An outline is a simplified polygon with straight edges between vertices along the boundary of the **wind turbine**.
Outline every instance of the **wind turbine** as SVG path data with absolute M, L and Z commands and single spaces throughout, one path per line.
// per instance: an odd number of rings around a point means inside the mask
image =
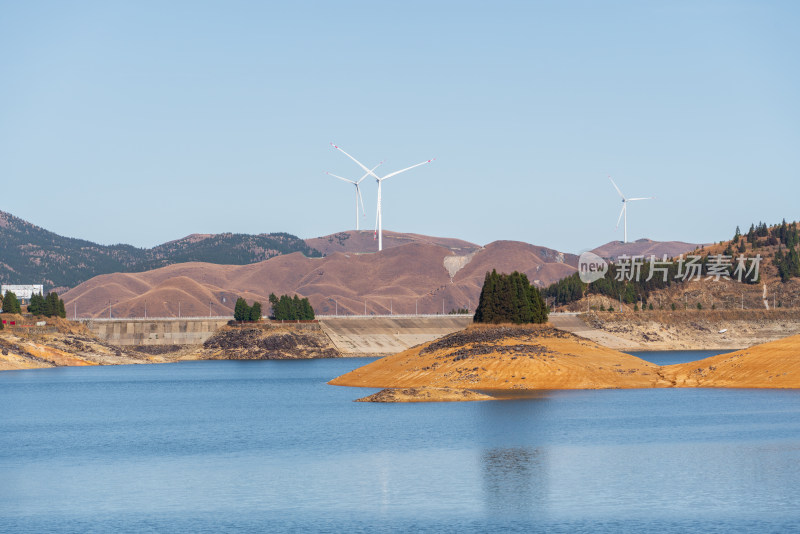
M 363 216 L 365 216 L 363 201 L 360 191 L 360 183 L 373 171 L 379 167 L 383 162 L 379 162 L 371 171 L 369 171 L 365 174 L 357 181 L 350 180 L 328 172 L 326 174 L 341 180 L 352 184 L 355 186 L 356 196 L 356 231 L 360 230 L 359 229 L 359 225 L 358 208 L 360 202 Z
M 331 146 L 340 151 L 362 168 L 368 174 L 373 176 L 378 184 L 376 223 L 376 228 L 375 233 L 377 234 L 379 251 L 383 250 L 382 249 L 382 182 L 387 179 L 419 166 L 432 162 L 436 158 L 427 160 L 411 166 L 388 174 L 382 177 L 380 177 L 338 146 L 331 142 Z
M 609 175 L 609 179 L 616 190 L 622 199 L 623 206 L 618 219 L 617 224 L 615 228 L 618 229 L 620 221 L 624 218 L 624 243 L 627 243 L 627 203 L 631 201 L 646 200 L 651 199 L 655 199 L 655 197 L 649 197 L 627 198 L 623 195 L 621 191 Z

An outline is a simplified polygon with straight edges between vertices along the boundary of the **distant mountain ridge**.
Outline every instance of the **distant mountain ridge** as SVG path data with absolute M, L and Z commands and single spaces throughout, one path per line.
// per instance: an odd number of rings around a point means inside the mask
M 316 238 L 306 239 L 308 246 L 328 255 L 336 252 L 347 253 L 366 253 L 377 252 L 377 243 L 375 233 L 371 230 L 350 230 Z M 383 246 L 384 250 L 411 243 L 427 243 L 445 247 L 456 254 L 469 254 L 482 248 L 480 245 L 454 238 L 435 237 L 411 233 L 402 233 L 383 230 Z
M 461 308 L 475 309 L 486 273 L 494 268 L 499 272 L 523 271 L 532 283 L 542 288 L 577 271 L 578 257 L 551 249 L 514 241 L 497 241 L 459 255 L 446 245 L 430 242 L 439 238 L 427 238 L 388 248 L 379 253 L 333 252 L 322 258 L 309 258 L 297 253 L 284 255 L 251 265 L 217 265 L 195 262 L 169 266 L 145 272 L 108 274 L 93 278 L 62 295 L 71 316 L 75 313 L 80 317 L 142 317 L 147 309 L 147 316 L 231 315 L 238 296 L 267 305 L 268 294 L 296 294 L 308 298 L 317 313 L 334 314 L 442 313 Z
M 279 255 L 300 252 L 309 257 L 318 257 L 322 255 L 299 238 L 287 233 L 276 233 L 253 235 L 227 233 L 210 235 L 195 234 L 148 249 L 121 244 L 107 246 L 80 239 L 63 237 L 0 210 L 0 283 L 42 283 L 48 289 L 73 287 L 98 275 L 125 272 L 142 272 L 178 263 L 201 262 L 217 264 L 242 265 L 262 261 Z
M 254 264 L 285 255 L 305 258 L 377 256 L 368 263 L 375 269 L 391 256 L 398 262 L 396 275 L 373 280 L 376 285 L 384 284 L 398 289 L 382 295 L 391 298 L 393 292 L 402 302 L 404 293 L 397 280 L 421 265 L 413 255 L 389 253 L 413 245 L 426 245 L 412 250 L 439 250 L 443 257 L 424 266 L 423 271 L 436 272 L 443 268 L 449 275 L 449 284 L 471 272 L 470 283 L 461 283 L 461 289 L 449 288 L 445 300 L 461 305 L 464 300 L 476 299 L 485 271 L 495 268 L 500 272 L 524 271 L 533 283 L 542 287 L 571 274 L 577 267 L 578 256 L 521 242 L 499 241 L 483 246 L 457 239 L 384 231 L 384 254 L 377 254 L 377 244 L 373 231 L 347 231 L 304 240 L 288 233 L 249 234 L 194 234 L 147 249 L 124 244 L 106 246 L 80 239 L 63 237 L 0 210 L 0 283 L 42 283 L 47 290 L 56 289 L 61 293 L 102 275 L 148 272 L 179 264 L 201 263 L 218 266 L 222 269 Z M 615 257 L 620 254 L 675 255 L 692 250 L 697 246 L 689 243 L 641 240 L 631 243 L 611 242 L 594 250 L 603 257 Z M 354 293 L 346 289 L 342 272 L 341 280 L 324 278 L 331 286 L 315 294 L 302 285 L 278 284 L 275 288 L 285 292 L 295 292 L 318 299 L 316 305 L 322 305 L 322 295 L 348 295 L 352 300 L 344 306 L 354 312 L 361 296 L 376 295 L 368 286 Z M 238 282 L 232 286 L 223 285 L 209 288 L 224 308 L 228 306 L 226 291 L 235 287 L 252 291 L 253 296 L 263 297 L 258 289 Z M 108 301 L 104 297 L 92 303 L 87 311 L 91 314 L 100 312 Z M 418 287 L 418 295 L 441 293 L 443 287 Z M 283 278 L 285 274 L 273 269 L 289 263 L 273 262 L 269 271 L 271 277 Z M 310 268 L 308 264 L 294 261 L 291 268 L 303 270 Z M 133 295 L 115 295 L 111 289 L 107 298 L 126 299 Z M 204 286 L 207 270 L 197 282 Z M 372 275 L 368 270 L 361 275 L 368 278 Z M 408 263 L 404 269 L 401 260 Z
M 612 241 L 590 251 L 608 260 L 614 260 L 623 255 L 632 256 L 642 255 L 648 257 L 653 255 L 660 259 L 665 253 L 668 258 L 676 257 L 681 254 L 685 254 L 704 246 L 703 244 L 697 244 L 678 241 L 655 241 L 648 239 L 640 239 L 633 242 L 624 243 L 620 241 Z

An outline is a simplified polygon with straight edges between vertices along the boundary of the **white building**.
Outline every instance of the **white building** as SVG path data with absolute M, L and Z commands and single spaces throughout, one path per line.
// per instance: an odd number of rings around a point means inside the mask
M 4 284 L 0 286 L 0 294 L 3 298 L 8 290 L 14 293 L 20 301 L 29 302 L 31 297 L 36 294 L 43 295 L 43 285 L 8 285 Z

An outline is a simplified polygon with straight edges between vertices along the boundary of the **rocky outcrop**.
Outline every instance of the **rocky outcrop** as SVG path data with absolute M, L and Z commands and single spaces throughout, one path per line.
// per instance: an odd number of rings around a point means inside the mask
M 205 342 L 199 356 L 203 358 L 216 359 L 294 359 L 333 358 L 342 356 L 331 343 L 329 338 L 320 330 L 295 330 L 288 326 L 284 327 L 234 326 L 223 329 Z
M 488 395 L 465 389 L 421 387 L 417 388 L 391 389 L 385 389 L 372 395 L 355 400 L 358 402 L 371 402 L 384 403 L 407 402 L 439 402 L 492 400 L 495 398 Z

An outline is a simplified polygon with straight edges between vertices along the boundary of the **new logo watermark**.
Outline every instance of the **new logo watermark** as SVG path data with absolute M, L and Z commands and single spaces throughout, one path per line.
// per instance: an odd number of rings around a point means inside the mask
M 578 270 L 581 281 L 588 284 L 598 280 L 604 277 L 608 271 L 608 264 L 603 258 L 596 254 L 591 252 L 585 252 L 580 255 L 578 265 Z
M 740 282 L 753 283 L 759 281 L 759 269 L 762 258 L 759 254 L 752 258 L 748 258 L 742 255 L 736 257 L 720 254 L 704 256 L 690 254 L 669 260 L 665 254 L 660 260 L 653 255 L 648 258 L 643 255 L 628 256 L 624 254 L 612 263 L 614 280 L 640 282 L 644 278 L 645 283 L 656 277 L 665 282 L 670 278 L 683 281 L 694 281 L 701 280 L 705 274 L 705 280 L 732 280 Z M 584 252 L 579 256 L 578 271 L 581 281 L 588 284 L 604 278 L 610 268 L 609 263 L 597 254 L 590 252 Z

